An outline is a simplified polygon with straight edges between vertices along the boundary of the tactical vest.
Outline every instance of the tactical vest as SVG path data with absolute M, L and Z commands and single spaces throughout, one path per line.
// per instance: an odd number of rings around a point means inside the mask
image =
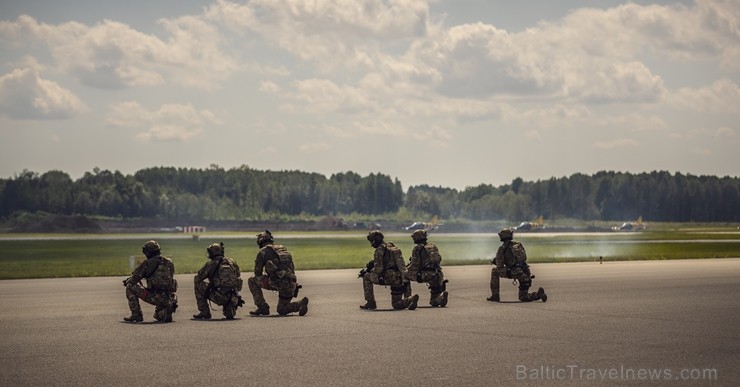
M 230 259 L 224 257 L 220 261 L 214 277 L 216 278 L 213 282 L 217 284 L 217 286 L 225 288 L 238 288 L 240 280 L 235 267 Z
M 511 241 L 507 250 L 509 250 L 511 254 L 510 256 L 505 250 L 504 255 L 505 262 L 507 266 L 511 266 L 520 263 L 526 263 L 527 259 L 526 251 L 521 243 L 515 241 Z
M 283 279 L 287 277 L 294 277 L 294 267 L 291 253 L 283 245 L 275 244 L 266 246 L 274 251 L 278 258 L 269 260 L 265 265 L 265 269 L 269 277 L 273 279 Z
M 173 277 L 172 273 L 174 273 L 174 266 L 171 260 L 161 257 L 153 273 L 147 277 L 147 284 L 152 288 L 158 290 L 165 290 L 176 291 L 176 283 Z
M 385 270 L 392 270 L 403 271 L 406 266 L 401 250 L 395 246 L 394 242 L 386 242 L 385 245 L 386 246 L 385 253 L 383 257 L 384 261 L 384 266 Z
M 438 267 L 441 263 L 442 258 L 436 245 L 430 243 L 426 243 L 423 247 L 425 254 L 421 254 L 420 250 L 420 259 L 423 256 L 420 263 L 422 268 L 426 268 L 426 269 Z

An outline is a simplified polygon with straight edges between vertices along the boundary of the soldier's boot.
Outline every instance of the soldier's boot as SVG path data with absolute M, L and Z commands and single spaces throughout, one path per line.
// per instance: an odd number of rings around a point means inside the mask
M 374 310 L 377 308 L 376 301 L 374 300 L 370 301 L 367 301 L 366 304 L 362 305 L 359 306 L 360 309 L 369 310 Z
M 406 299 L 406 300 L 410 301 L 408 302 L 409 304 L 408 309 L 410 310 L 414 310 L 416 309 L 418 305 L 419 296 L 420 295 L 416 294 L 411 297 Z
M 155 311 L 154 316 L 153 316 L 156 321 L 168 323 L 173 321 L 172 318 L 172 308 L 168 307 L 166 307 Z
M 430 298 L 429 304 L 434 307 L 438 307 L 440 305 L 441 297 L 441 293 L 431 293 Z
M 308 310 L 308 306 L 309 300 L 307 297 L 303 297 L 301 301 L 299 303 L 299 316 L 304 316 L 307 314 Z
M 448 292 L 446 291 L 444 291 L 441 296 L 441 300 L 439 302 L 439 306 L 442 307 L 446 307 L 446 306 L 448 302 Z
M 405 309 L 409 307 L 411 298 L 403 298 L 403 292 L 401 291 L 397 292 L 397 293 L 392 290 L 391 293 L 391 304 L 394 309 L 398 310 Z
M 266 303 L 258 306 L 256 310 L 248 312 L 250 313 L 250 315 L 258 316 L 261 315 L 268 315 L 270 314 L 270 310 L 269 305 Z
M 235 308 L 231 303 L 230 301 L 223 306 L 223 313 L 225 318 L 230 320 L 235 318 Z
M 130 317 L 124 317 L 123 320 L 127 322 L 142 322 L 143 320 L 143 315 L 140 311 L 139 313 L 132 313 Z
M 547 302 L 547 295 L 545 292 L 544 288 L 540 287 L 536 293 L 536 297 L 544 303 L 545 302 Z
M 496 302 L 500 302 L 500 296 L 499 294 L 495 294 L 487 298 L 487 301 Z
M 193 315 L 193 318 L 196 319 L 205 319 L 203 320 L 211 319 L 211 315 L 209 311 L 200 311 L 199 314 Z

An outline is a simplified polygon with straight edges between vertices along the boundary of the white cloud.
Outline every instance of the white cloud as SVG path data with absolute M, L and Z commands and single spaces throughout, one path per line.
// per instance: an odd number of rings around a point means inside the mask
M 306 153 L 316 153 L 323 152 L 328 150 L 332 147 L 325 142 L 315 142 L 311 143 L 307 143 L 299 145 L 299 150 Z
M 647 114 L 649 115 L 634 113 L 625 113 L 627 114 L 609 115 L 602 117 L 595 118 L 595 122 L 598 126 L 621 131 L 659 131 L 667 129 L 668 125 L 660 116 Z
M 262 81 L 260 84 L 259 90 L 263 92 L 274 94 L 278 93 L 281 89 L 280 86 L 270 81 Z
M 87 107 L 76 95 L 69 90 L 62 87 L 54 81 L 43 79 L 37 71 L 37 66 L 13 70 L 7 74 L 0 76 L 0 113 L 14 119 L 60 119 L 73 117 L 86 111 Z
M 632 139 L 624 138 L 619 138 L 611 141 L 599 142 L 594 143 L 595 147 L 601 149 L 605 149 L 605 150 L 622 148 L 633 147 L 639 146 L 639 142 Z
M 254 0 L 242 5 L 228 1 L 220 0 L 207 9 L 206 16 L 209 20 L 217 21 L 235 30 L 243 32 L 249 30 L 259 34 L 265 39 L 303 59 L 321 63 L 330 68 L 334 68 L 344 62 L 357 64 L 368 63 L 363 59 L 376 53 L 380 42 L 392 43 L 407 40 L 424 35 L 428 26 L 429 13 L 427 1 L 421 0 L 402 0 L 388 1 L 366 0 L 348 1 L 318 0 L 307 2 L 303 0 Z
M 707 87 L 693 88 L 682 88 L 667 97 L 668 101 L 677 109 L 686 109 L 703 112 L 729 112 L 740 113 L 740 87 L 728 78 L 716 81 Z
M 543 140 L 542 139 L 540 132 L 537 130 L 529 130 L 524 133 L 524 136 L 527 140 L 539 142 Z
M 365 122 L 354 122 L 354 126 L 359 129 L 360 132 L 382 137 L 382 136 L 399 137 L 407 136 L 409 134 L 407 129 L 399 124 L 378 120 L 372 120 Z
M 356 133 L 346 129 L 341 129 L 337 127 L 330 125 L 324 125 L 323 130 L 329 137 L 342 138 L 352 138 L 356 137 Z
M 341 86 L 329 80 L 323 79 L 307 79 L 295 83 L 296 88 L 296 92 L 292 97 L 306 103 L 308 111 L 323 113 L 326 112 L 357 112 L 361 111 L 368 112 L 369 109 L 375 109 L 373 104 L 380 101 L 367 99 L 372 95 L 365 94 L 362 90 L 355 87 L 347 86 Z
M 721 127 L 716 130 L 715 131 L 715 137 L 721 138 L 734 139 L 736 138 L 736 134 L 734 129 L 727 127 Z
M 218 86 L 218 82 L 228 78 L 238 67 L 235 60 L 224 53 L 221 48 L 222 38 L 217 28 L 196 17 L 188 16 L 175 19 L 164 19 L 160 21 L 167 34 L 164 39 L 140 32 L 123 23 L 107 20 L 93 26 L 89 26 L 76 22 L 69 22 L 56 25 L 42 23 L 27 15 L 22 15 L 15 22 L 0 22 L 0 35 L 20 44 L 39 42 L 46 45 L 61 69 L 79 79 L 81 83 L 98 88 L 115 88 L 162 85 L 166 82 L 204 89 L 212 89 Z
M 203 133 L 208 124 L 220 124 L 213 113 L 208 110 L 197 111 L 191 104 L 170 104 L 162 105 L 159 109 L 150 111 L 136 102 L 128 101 L 113 105 L 106 117 L 106 123 L 111 126 L 126 128 L 143 129 L 146 130 L 137 134 L 136 139 L 143 142 L 156 141 L 186 141 L 196 137 Z

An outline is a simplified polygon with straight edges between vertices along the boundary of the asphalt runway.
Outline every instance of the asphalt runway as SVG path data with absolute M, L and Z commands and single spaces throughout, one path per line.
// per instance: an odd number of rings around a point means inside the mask
M 357 279 L 357 270 L 298 271 L 301 295 L 310 297 L 309 312 L 306 317 L 250 317 L 247 312 L 253 307 L 246 285 L 243 294 L 248 303 L 232 322 L 220 319 L 197 321 L 190 318 L 196 311 L 191 275 L 178 275 L 180 306 L 171 324 L 152 323 L 153 307 L 142 303 L 145 323 L 124 323 L 121 318 L 129 314 L 120 277 L 20 280 L 0 281 L 0 385 L 146 386 L 151 385 L 418 386 L 569 385 L 738 385 L 740 381 L 740 259 L 533 264 L 534 286 L 546 287 L 549 302 L 518 303 L 516 287 L 502 280 L 502 303 L 487 302 L 490 266 L 445 267 L 450 295 L 448 308 L 427 308 L 428 290 L 421 284 L 412 285 L 423 301 L 416 311 L 364 311 L 357 308 L 363 302 L 361 280 Z M 379 309 L 390 309 L 390 288 L 375 286 Z M 277 293 L 265 293 L 274 314 Z

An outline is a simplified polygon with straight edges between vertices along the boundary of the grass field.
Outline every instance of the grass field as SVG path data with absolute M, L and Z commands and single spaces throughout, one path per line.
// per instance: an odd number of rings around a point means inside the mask
M 155 239 L 160 243 L 164 254 L 173 258 L 178 273 L 195 273 L 206 261 L 205 248 L 212 242 L 224 241 L 227 255 L 235 259 L 244 272 L 251 272 L 257 249 L 253 232 L 241 233 L 202 234 L 198 240 L 186 235 L 176 234 L 141 235 L 36 235 L 6 234 L 0 235 L 0 279 L 130 275 L 129 256 L 141 254 L 141 247 L 146 240 Z M 530 263 L 584 261 L 630 260 L 740 257 L 740 230 L 702 228 L 658 232 L 608 233 L 517 234 L 515 238 L 523 243 L 527 251 Z M 306 232 L 276 234 L 276 242 L 286 245 L 292 253 L 297 270 L 344 268 L 362 268 L 372 257 L 373 251 L 362 232 Z M 429 241 L 437 244 L 443 257 L 443 265 L 483 264 L 489 262 L 500 243 L 495 234 L 432 234 Z M 407 260 L 414 246 L 408 233 L 386 234 L 386 240 L 392 240 L 401 248 Z

